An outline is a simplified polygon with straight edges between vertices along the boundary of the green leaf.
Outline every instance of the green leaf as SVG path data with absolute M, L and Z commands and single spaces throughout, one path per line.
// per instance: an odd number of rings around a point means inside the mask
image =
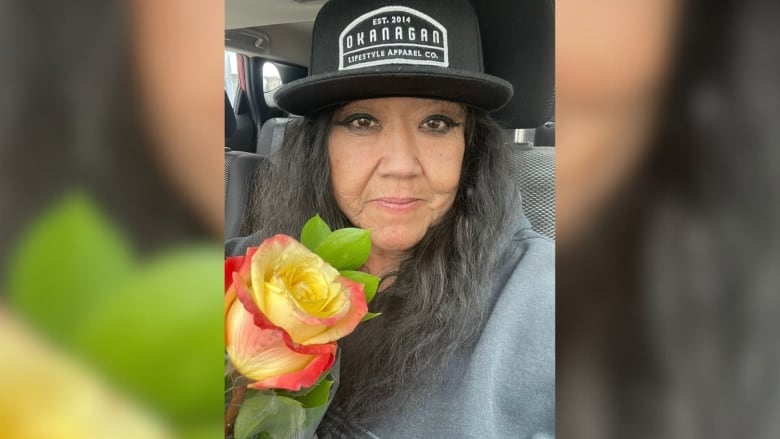
M 333 232 L 322 241 L 316 249 L 315 252 L 331 265 L 338 270 L 355 270 L 362 266 L 368 258 L 371 246 L 370 233 L 366 230 L 355 228 L 343 228 Z
M 364 272 L 348 270 L 344 270 L 339 273 L 344 277 L 364 285 L 364 291 L 366 298 L 366 302 L 370 303 L 377 291 L 380 280 L 379 277 Z
M 335 390 L 333 386 L 334 381 L 326 380 L 314 389 L 306 398 L 312 398 L 312 400 L 307 402 L 301 401 L 304 405 L 305 419 L 303 429 L 306 433 L 300 437 L 314 437 L 317 427 L 322 420 L 330 404 L 331 400 L 334 394 L 331 390 Z
M 222 278 L 215 275 L 215 268 L 223 264 L 224 250 L 219 244 L 182 248 L 167 252 L 146 263 L 124 283 L 108 289 L 110 297 L 96 306 L 94 312 L 77 324 L 74 346 L 77 352 L 121 388 L 131 392 L 146 405 L 157 409 L 179 425 L 185 425 L 196 419 L 206 422 L 219 422 L 225 406 L 215 396 L 224 391 L 222 381 L 207 378 L 224 374 L 224 315 L 219 311 L 224 306 Z
M 313 252 L 327 236 L 331 234 L 331 230 L 329 227 L 319 215 L 316 215 L 308 220 L 301 230 L 301 243 Z
M 214 396 L 225 389 L 220 384 L 209 378 L 224 373 L 224 316 L 221 311 L 224 305 L 222 276 L 214 270 L 224 263 L 224 248 L 219 244 L 186 247 L 167 252 L 147 261 L 136 260 L 125 237 L 84 193 L 72 192 L 47 211 L 23 234 L 11 261 L 8 284 L 0 287 L 8 292 L 8 299 L 14 310 L 58 341 L 92 369 L 97 369 L 112 387 L 126 392 L 145 406 L 167 418 L 184 438 L 196 437 L 195 431 L 212 431 L 210 426 L 222 424 L 224 405 Z
M 304 408 L 308 408 L 319 407 L 328 403 L 330 389 L 333 384 L 332 380 L 324 379 L 318 385 L 311 389 L 307 394 L 302 397 L 298 398 Z
M 303 387 L 297 391 L 295 391 L 280 389 L 275 390 L 276 393 L 283 396 L 298 400 L 299 401 L 309 393 L 319 386 L 322 382 L 326 380 L 330 373 L 331 373 L 332 367 L 320 375 L 315 383 L 310 387 Z
M 234 432 L 234 439 L 247 439 L 259 433 L 261 437 L 268 437 L 281 439 L 291 437 L 290 433 L 301 429 L 305 420 L 305 413 L 300 403 L 290 398 L 274 394 L 270 391 L 254 392 L 248 391 L 237 417 Z
M 361 319 L 361 322 L 365 322 L 381 315 L 383 313 L 377 313 L 367 312 L 365 316 Z
M 117 285 L 123 284 L 134 268 L 134 258 L 127 240 L 106 218 L 88 196 L 81 192 L 71 192 L 35 221 L 22 236 L 12 256 L 8 274 L 8 284 L 0 288 L 7 291 L 11 307 L 49 335 L 67 346 L 72 341 L 73 331 L 80 321 L 92 312 L 96 304 L 113 295 Z

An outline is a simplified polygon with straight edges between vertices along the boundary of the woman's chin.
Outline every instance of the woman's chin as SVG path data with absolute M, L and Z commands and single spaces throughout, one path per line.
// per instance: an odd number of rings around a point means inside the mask
M 394 228 L 390 231 L 380 230 L 373 230 L 371 236 L 373 249 L 382 254 L 400 254 L 409 250 L 419 242 L 424 234 L 417 229 L 405 228 Z

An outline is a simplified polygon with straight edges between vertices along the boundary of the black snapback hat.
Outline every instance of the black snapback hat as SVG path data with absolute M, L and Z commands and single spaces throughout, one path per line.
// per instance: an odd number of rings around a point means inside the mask
M 275 95 L 277 106 L 291 113 L 303 115 L 327 106 L 359 99 L 399 96 L 427 97 L 463 102 L 492 112 L 505 105 L 512 97 L 512 85 L 505 80 L 484 73 L 481 43 L 478 21 L 471 4 L 466 0 L 330 0 L 321 9 L 314 23 L 310 75 L 282 86 Z

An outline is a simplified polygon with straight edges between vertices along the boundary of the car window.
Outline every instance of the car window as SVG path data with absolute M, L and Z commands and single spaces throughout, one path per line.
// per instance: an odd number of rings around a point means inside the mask
M 263 69 L 262 73 L 263 79 L 263 89 L 264 93 L 269 92 L 277 88 L 282 85 L 282 80 L 278 69 L 275 64 L 266 61 L 263 65 Z
M 235 101 L 239 85 L 238 62 L 238 55 L 235 51 L 225 50 L 224 55 L 224 88 L 230 101 L 231 105 L 235 107 Z

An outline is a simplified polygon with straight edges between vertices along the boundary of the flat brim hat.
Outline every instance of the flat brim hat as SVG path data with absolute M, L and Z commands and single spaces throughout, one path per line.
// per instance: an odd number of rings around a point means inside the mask
M 310 75 L 285 85 L 278 90 L 275 97 L 278 106 L 292 114 L 305 115 L 325 107 L 360 99 L 404 96 L 442 99 L 465 103 L 489 111 L 497 110 L 506 104 L 512 96 L 512 85 L 503 79 L 484 73 L 481 42 L 477 18 L 471 5 L 467 0 L 407 0 L 403 1 L 381 0 L 331 0 L 320 9 L 313 30 Z

